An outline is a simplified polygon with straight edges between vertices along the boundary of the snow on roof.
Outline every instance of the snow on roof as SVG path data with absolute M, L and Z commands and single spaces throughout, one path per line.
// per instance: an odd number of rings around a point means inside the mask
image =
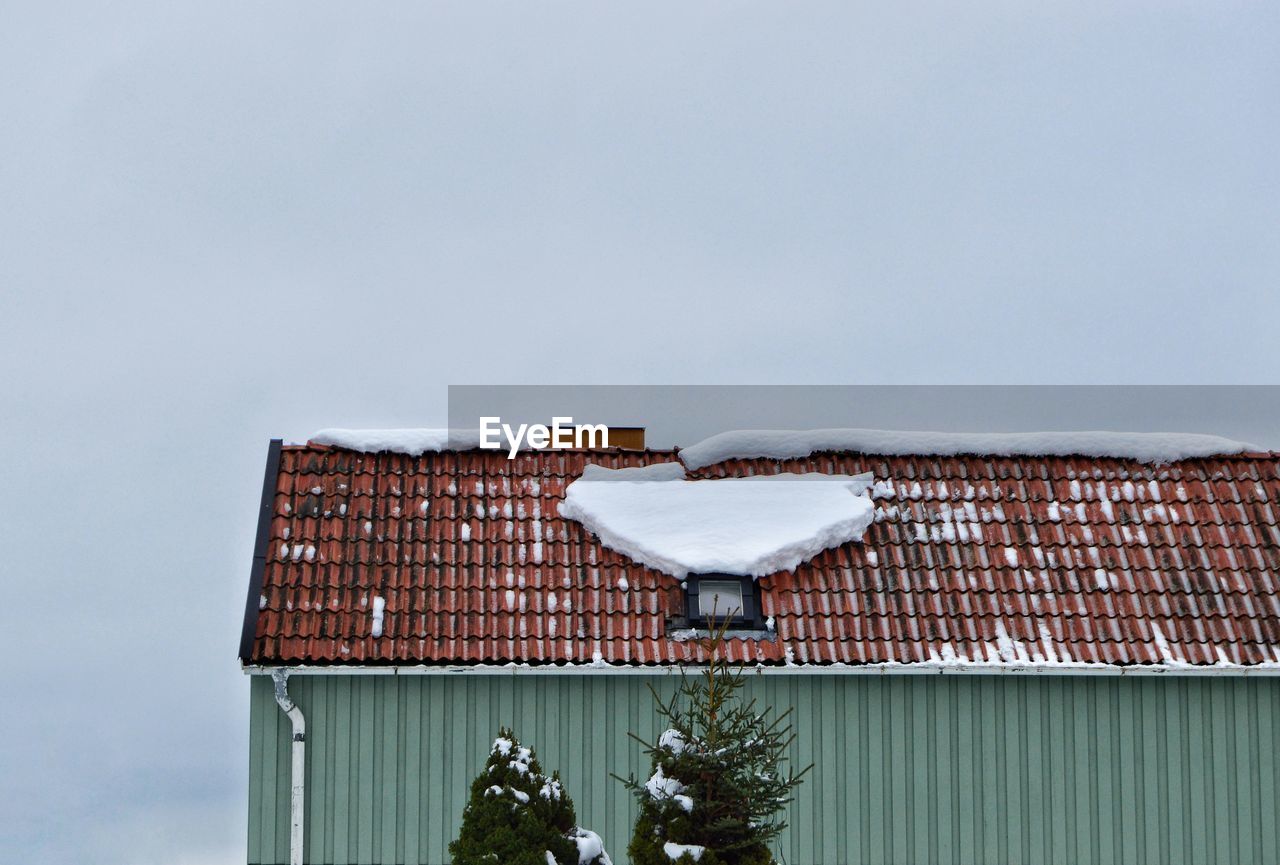
M 1185 433 L 1134 433 L 1099 431 L 1004 433 L 962 433 L 860 429 L 822 429 L 814 430 L 743 430 L 720 433 L 679 451 L 683 463 L 693 470 L 731 459 L 762 458 L 784 459 L 806 457 L 816 452 L 831 451 L 891 455 L 1087 456 L 1132 459 L 1148 463 L 1165 463 L 1191 458 L 1224 455 L 1259 450 L 1256 446 L 1212 435 Z
M 585 466 L 581 479 L 590 482 L 647 482 L 681 480 L 686 478 L 685 466 L 680 461 L 664 462 L 644 466 L 616 468 L 590 463 Z
M 389 452 L 417 456 L 427 452 L 466 450 L 479 448 L 479 430 L 432 428 L 377 429 L 356 429 L 326 428 L 315 433 L 309 438 L 312 444 L 333 446 L 364 452 Z
M 559 509 L 561 516 L 576 520 L 597 536 L 602 544 L 643 564 L 681 579 L 691 573 L 720 573 L 758 577 L 792 569 L 826 549 L 860 539 L 875 515 L 868 491 L 872 475 L 831 475 L 812 473 L 689 481 L 602 481 L 583 478 L 570 483 Z

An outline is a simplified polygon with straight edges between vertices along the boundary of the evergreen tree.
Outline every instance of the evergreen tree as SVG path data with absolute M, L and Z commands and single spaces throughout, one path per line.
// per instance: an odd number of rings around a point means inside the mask
M 639 813 L 628 850 L 633 865 L 776 865 L 768 846 L 786 826 L 782 812 L 809 767 L 797 773 L 783 771 L 784 754 L 795 738 L 786 722 L 790 710 L 774 717 L 771 710 L 757 711 L 754 700 L 744 703 L 738 693 L 743 683 L 742 667 L 730 664 L 721 652 L 726 626 L 713 627 L 701 644 L 709 663 L 704 674 L 696 677 L 683 676 L 678 693 L 665 702 L 651 686 L 658 711 L 669 727 L 652 745 L 631 734 L 652 758 L 652 773 L 646 782 L 620 778 L 639 800 Z
M 546 777 L 531 748 L 522 747 L 511 729 L 503 728 L 494 742 L 485 766 L 471 786 L 470 799 L 464 810 L 459 837 L 448 846 L 453 865 L 612 865 L 597 835 L 577 826 L 573 803 L 561 784 L 557 773 Z

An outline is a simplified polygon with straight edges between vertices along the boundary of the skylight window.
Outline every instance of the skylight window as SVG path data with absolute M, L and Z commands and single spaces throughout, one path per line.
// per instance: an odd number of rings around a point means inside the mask
M 704 580 L 700 582 L 700 590 L 698 596 L 698 615 L 704 618 L 714 617 L 722 619 L 728 616 L 741 617 L 744 608 L 742 585 L 740 581 Z
M 757 582 L 751 578 L 717 573 L 705 575 L 690 575 L 687 582 L 687 618 L 693 626 L 708 626 L 727 622 L 735 626 L 745 628 L 763 628 L 760 592 Z

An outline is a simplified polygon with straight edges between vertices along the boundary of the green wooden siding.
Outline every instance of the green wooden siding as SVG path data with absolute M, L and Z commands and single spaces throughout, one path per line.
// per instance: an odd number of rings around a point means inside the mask
M 771 675 L 749 677 L 748 693 L 777 708 L 795 707 L 795 762 L 816 765 L 791 808 L 791 828 L 781 841 L 780 860 L 791 865 L 958 863 L 1096 865 L 1115 863 L 1280 863 L 1277 787 L 1280 783 L 1280 679 L 1256 678 Z M 628 729 L 651 741 L 659 731 L 647 683 L 668 694 L 676 684 L 673 676 L 334 676 L 295 676 L 289 691 L 308 718 L 307 862 L 314 863 L 445 863 L 469 787 L 500 724 L 512 724 L 523 741 L 535 748 L 546 771 L 559 769 L 583 824 L 601 833 L 617 865 L 625 865 L 633 811 L 631 799 L 609 773 L 648 775 Z M 288 863 L 289 723 L 273 701 L 269 678 L 254 677 L 252 684 L 249 863 Z

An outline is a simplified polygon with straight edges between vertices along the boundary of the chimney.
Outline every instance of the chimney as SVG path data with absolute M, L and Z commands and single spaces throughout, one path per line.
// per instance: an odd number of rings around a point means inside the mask
M 645 427 L 637 427 L 615 426 L 609 425 L 609 443 L 611 447 L 627 450 L 643 450 L 645 446 Z

